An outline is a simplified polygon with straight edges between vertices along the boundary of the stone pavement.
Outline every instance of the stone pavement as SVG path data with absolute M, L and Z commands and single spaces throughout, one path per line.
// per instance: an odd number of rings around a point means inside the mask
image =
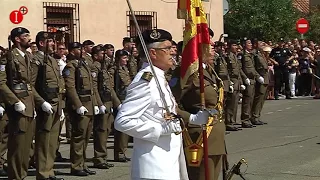
M 316 144 L 320 142 L 319 134 L 320 130 L 320 101 L 311 99 L 310 97 L 306 97 L 292 100 L 266 101 L 265 107 L 262 114 L 262 119 L 270 124 L 248 129 L 244 129 L 238 132 L 233 132 L 226 136 L 228 151 L 228 159 L 231 166 L 242 158 L 245 158 L 248 162 L 248 167 L 245 176 L 247 180 L 316 180 L 320 179 L 320 144 Z M 97 175 L 85 177 L 82 178 L 70 176 L 70 165 L 67 163 L 56 163 L 55 167 L 60 173 L 57 175 L 63 177 L 67 180 L 80 179 L 87 180 L 91 179 L 104 180 L 130 180 L 130 163 L 114 163 L 115 167 L 108 170 L 97 170 Z M 60 150 L 64 157 L 69 157 L 69 144 L 62 144 Z M 109 158 L 111 163 L 113 156 L 113 140 L 111 137 L 108 142 L 109 150 Z M 93 155 L 93 146 L 90 142 L 87 152 L 90 159 Z M 34 171 L 31 170 L 26 180 L 35 180 Z M 233 180 L 240 180 L 239 176 L 234 176 Z M 242 166 L 242 171 L 245 171 L 246 166 Z M 131 147 L 128 154 L 132 153 Z M 93 165 L 89 161 L 88 166 Z

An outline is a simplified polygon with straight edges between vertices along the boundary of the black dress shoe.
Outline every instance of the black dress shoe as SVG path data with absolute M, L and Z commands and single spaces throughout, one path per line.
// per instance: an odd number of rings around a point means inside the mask
M 227 125 L 226 127 L 226 131 L 238 131 L 238 128 L 232 125 Z
M 101 169 L 109 169 L 110 168 L 108 164 L 106 163 L 99 163 L 101 164 L 97 164 L 93 166 L 94 168 Z
M 131 161 L 131 158 L 126 157 L 124 158 L 128 161 Z
M 29 165 L 28 169 L 36 169 L 36 167 L 35 163 L 29 163 Z
M 62 156 L 58 156 L 55 158 L 55 162 L 68 162 L 69 160 L 69 159 L 61 157 Z
M 263 122 L 257 120 L 253 120 L 250 122 L 254 125 L 263 125 Z
M 91 170 L 87 168 L 82 171 L 84 171 L 90 175 L 95 175 L 96 173 L 96 171 L 91 171 Z
M 114 160 L 117 162 L 128 162 L 128 160 L 124 157 L 120 157 L 117 159 Z
M 106 163 L 110 168 L 115 166 L 113 165 L 115 164 L 113 164 L 106 162 Z
M 71 175 L 78 176 L 88 176 L 89 175 L 86 171 L 82 170 L 71 170 Z
M 64 178 L 61 178 L 53 176 L 47 179 L 52 180 L 64 180 Z
M 3 169 L 0 169 L 0 176 L 7 176 L 7 172 Z
M 268 123 L 260 120 L 258 121 L 264 124 L 268 124 Z
M 254 126 L 252 124 L 247 122 L 243 122 L 242 124 L 242 128 L 252 128 Z

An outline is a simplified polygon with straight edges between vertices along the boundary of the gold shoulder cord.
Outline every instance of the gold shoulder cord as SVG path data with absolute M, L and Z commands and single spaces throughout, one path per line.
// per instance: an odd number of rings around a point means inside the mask
M 188 166 L 195 167 L 199 167 L 203 158 L 203 135 L 201 130 L 201 132 L 195 144 L 194 142 L 193 142 L 187 130 L 183 130 L 183 137 L 185 144 L 186 147 L 184 148 Z M 223 107 L 224 93 L 223 82 L 218 76 L 212 67 L 213 72 L 219 81 L 220 81 L 219 96 L 218 102 L 214 109 L 218 110 L 219 114 L 216 116 L 210 117 L 206 126 L 207 126 L 207 137 L 209 137 L 212 131 L 213 126 L 214 124 L 213 123 L 216 119 L 220 121 L 221 123 L 223 116 Z

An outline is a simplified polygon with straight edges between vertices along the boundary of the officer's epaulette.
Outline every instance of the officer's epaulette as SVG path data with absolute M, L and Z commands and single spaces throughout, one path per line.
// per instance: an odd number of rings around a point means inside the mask
M 142 76 L 141 75 L 141 79 L 143 79 L 149 82 L 150 82 L 153 77 L 152 73 L 150 72 L 144 72 Z

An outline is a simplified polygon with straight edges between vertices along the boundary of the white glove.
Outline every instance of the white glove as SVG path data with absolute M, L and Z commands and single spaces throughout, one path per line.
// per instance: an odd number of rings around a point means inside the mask
M 62 110 L 60 118 L 60 121 L 63 121 L 65 119 L 65 115 L 63 109 Z
M 43 111 L 48 113 L 49 114 L 53 114 L 53 112 L 52 108 L 53 108 L 50 103 L 46 102 L 44 102 L 41 106 L 41 107 Z
M 241 90 L 245 90 L 246 89 L 245 85 L 241 85 L 240 88 Z
M 34 114 L 33 118 L 35 119 L 37 116 L 37 112 L 34 108 Z
M 99 114 L 100 110 L 98 106 L 94 106 L 94 113 L 95 115 Z
M 199 125 L 207 124 L 208 120 L 210 115 L 208 111 L 203 111 L 199 110 L 197 114 L 191 114 L 189 118 L 189 122 L 190 124 Z
M 99 107 L 99 114 L 105 114 L 106 112 L 106 107 L 103 105 Z
M 119 111 L 122 105 L 121 103 L 117 108 L 118 112 Z
M 3 116 L 5 111 L 5 110 L 1 105 L 0 107 L 0 116 Z
M 229 86 L 229 90 L 230 88 L 229 92 L 232 93 L 234 92 L 234 88 L 231 84 L 231 86 Z
M 173 133 L 177 132 L 181 132 L 182 130 L 180 123 L 180 121 L 168 121 L 164 122 L 162 126 L 162 130 L 161 135 L 171 135 Z
M 81 107 L 77 109 L 77 114 L 82 115 L 83 115 L 87 112 L 89 111 L 83 106 L 81 106 Z
M 260 76 L 257 80 L 260 84 L 263 84 L 264 82 L 264 78 Z
M 14 106 L 15 111 L 16 111 L 20 113 L 24 113 L 26 109 L 26 106 L 24 105 L 25 104 L 20 101 L 14 104 Z
M 245 83 L 246 85 L 250 85 L 251 83 L 250 84 L 250 79 L 248 77 L 246 80 L 245 78 Z

